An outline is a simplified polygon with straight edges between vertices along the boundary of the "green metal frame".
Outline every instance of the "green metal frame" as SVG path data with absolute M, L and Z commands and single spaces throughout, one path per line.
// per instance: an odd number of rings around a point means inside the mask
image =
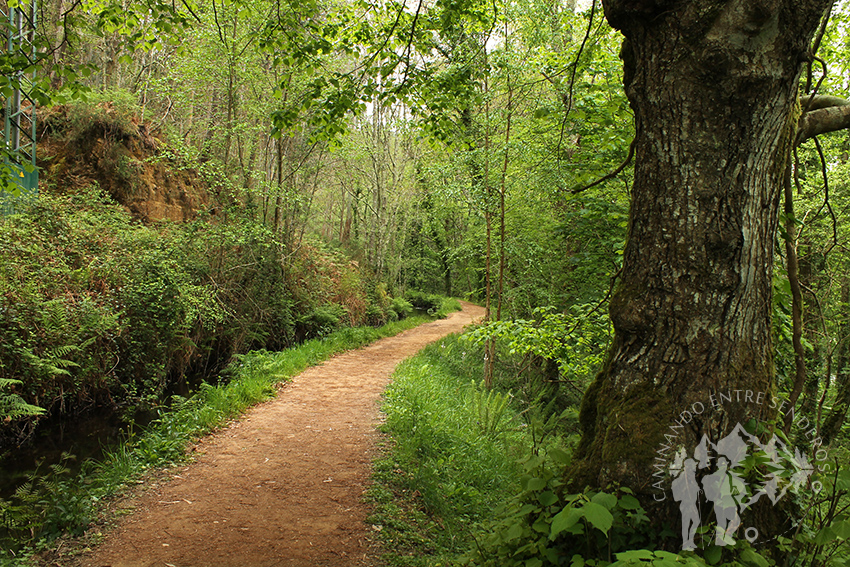
M 25 57 L 31 70 L 18 70 L 8 78 L 11 88 L 11 95 L 7 90 L 5 98 L 4 138 L 3 142 L 5 168 L 15 184 L 19 187 L 20 196 L 26 198 L 35 198 L 38 192 L 38 170 L 36 166 L 36 101 L 31 97 L 30 92 L 35 81 L 35 70 L 36 52 L 35 37 L 37 21 L 37 0 L 19 2 L 16 8 L 0 5 L 0 9 L 4 22 L 8 56 L 12 58 Z

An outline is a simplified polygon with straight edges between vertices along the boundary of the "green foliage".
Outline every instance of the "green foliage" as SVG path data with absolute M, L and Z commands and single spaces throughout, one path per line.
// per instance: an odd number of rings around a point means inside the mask
M 610 554 L 646 541 L 648 519 L 639 502 L 626 488 L 617 493 L 593 492 L 566 495 L 563 490 L 564 471 L 570 460 L 570 454 L 554 446 L 543 454 L 532 454 L 523 463 L 523 473 L 520 479 L 520 491 L 496 509 L 492 523 L 484 529 L 486 534 L 467 561 L 476 565 L 510 566 L 584 564 L 585 559 L 590 560 L 588 564 L 597 564 L 597 559 L 610 558 Z
M 409 316 L 413 311 L 413 304 L 402 297 L 394 297 L 388 309 L 391 319 L 403 319 Z
M 572 459 L 569 448 L 576 440 L 562 436 L 577 412 L 573 406 L 558 414 L 554 409 L 555 401 L 539 398 L 528 404 L 504 391 L 480 388 L 481 351 L 464 338 L 452 337 L 424 350 L 399 368 L 385 399 L 386 431 L 390 436 L 385 453 L 375 464 L 375 485 L 369 492 L 377 510 L 370 518 L 390 552 L 385 558 L 391 565 L 572 566 L 618 566 L 769 567 L 778 563 L 771 554 L 752 548 L 743 538 L 733 547 L 709 546 L 696 552 L 673 553 L 655 547 L 659 534 L 637 497 L 628 488 L 568 493 L 563 482 Z M 850 473 L 837 471 L 799 507 L 814 513 L 792 538 L 780 538 L 779 550 L 803 564 L 845 566 L 850 531 L 845 498 L 850 489 Z
M 829 453 L 829 460 L 823 459 L 819 462 L 814 463 L 818 470 L 817 481 L 813 483 L 811 491 L 805 491 L 803 499 L 798 496 L 798 504 L 807 514 L 797 530 L 783 535 L 780 539 L 780 548 L 784 553 L 797 557 L 808 564 L 841 567 L 850 564 L 850 516 L 847 512 L 850 507 L 850 471 L 840 465 L 847 457 L 847 446 L 836 446 Z
M 504 344 L 509 354 L 522 356 L 532 354 L 557 363 L 560 377 L 573 383 L 584 390 L 601 364 L 606 351 L 610 333 L 610 325 L 606 315 L 599 305 L 573 305 L 568 314 L 557 312 L 554 307 L 539 307 L 532 310 L 533 319 L 521 319 L 493 321 L 478 327 L 464 337 L 479 346 L 488 340 L 495 340 Z
M 563 428 L 559 416 L 546 409 L 524 407 L 506 391 L 485 390 L 479 383 L 482 370 L 483 352 L 461 339 L 452 337 L 430 347 L 400 367 L 388 392 L 384 410 L 388 413 L 385 428 L 392 437 L 390 453 L 376 463 L 377 487 L 372 491 L 379 510 L 371 521 L 382 525 L 381 538 L 395 551 L 389 561 L 401 565 L 426 565 L 449 564 L 477 541 L 481 546 L 484 526 L 488 525 L 495 509 L 501 509 L 521 487 L 518 483 L 524 476 L 519 457 L 540 452 L 567 456 L 560 433 Z
M 94 190 L 63 199 L 45 195 L 27 212 L 8 219 L 0 228 L 0 246 L 4 251 L 4 278 L 0 279 L 0 313 L 4 320 L 1 374 L 23 377 L 22 395 L 29 401 L 49 408 L 56 403 L 76 402 L 123 390 L 123 397 L 135 402 L 155 399 L 164 388 L 168 373 L 181 365 L 191 330 L 206 316 L 222 321 L 224 315 L 209 286 L 196 283 L 185 267 L 193 262 L 184 248 L 182 258 L 176 257 L 177 244 L 169 235 L 132 224 L 131 219 Z
M 342 324 L 346 311 L 341 305 L 335 304 L 320 306 L 298 319 L 298 323 L 303 326 L 307 333 L 312 336 L 324 336 L 336 330 Z
M 511 396 L 510 392 L 504 393 L 485 388 L 483 381 L 476 388 L 473 384 L 471 399 L 471 403 L 473 410 L 477 415 L 476 425 L 480 435 L 487 437 L 498 436 L 502 430 L 502 421 L 508 408 L 508 404 Z
M 617 553 L 615 562 L 610 565 L 613 567 L 635 567 L 639 566 L 654 567 L 674 567 L 680 565 L 687 565 L 695 567 L 702 567 L 708 564 L 697 556 L 693 556 L 683 557 L 677 554 L 665 551 L 653 551 L 642 549 Z M 760 565 L 751 561 L 746 561 L 744 565 Z M 766 567 L 766 564 L 759 566 Z
M 39 201 L 0 225 L 0 380 L 21 380 L 16 393 L 26 403 L 53 411 L 78 411 L 99 403 L 121 408 L 157 407 L 163 393 L 192 374 L 223 369 L 233 354 L 259 348 L 281 349 L 300 339 L 326 335 L 341 327 L 364 322 L 368 300 L 355 267 L 328 254 L 305 252 L 292 270 L 303 269 L 300 285 L 292 285 L 278 259 L 275 240 L 266 227 L 233 210 L 227 220 L 214 223 L 203 217 L 185 225 L 168 224 L 146 227 L 135 222 L 98 189 L 90 188 L 68 196 L 43 195 Z
M 0 216 L 11 213 L 17 206 L 24 205 L 30 200 L 38 195 L 34 192 L 28 194 L 26 190 L 26 181 L 27 175 L 33 174 L 36 170 L 35 166 L 28 162 L 21 163 L 21 156 L 2 147 L 0 151 Z
M 405 302 L 410 304 L 416 309 L 427 312 L 430 315 L 440 318 L 445 318 L 450 312 L 462 309 L 459 302 L 456 298 L 449 298 L 436 294 L 427 293 L 416 290 L 408 290 L 405 294 L 404 298 Z
M 628 224 L 628 202 L 622 199 L 604 194 L 596 195 L 591 193 L 572 198 L 559 222 L 553 229 L 555 234 L 570 253 L 566 261 L 568 272 L 563 281 L 563 294 L 569 304 L 580 304 L 594 302 L 609 287 L 610 281 L 621 265 Z
M 63 454 L 61 462 L 50 466 L 47 474 L 37 470 L 30 473 L 25 483 L 18 487 L 13 496 L 8 500 L 0 500 L 0 518 L 2 518 L 2 534 L 16 538 L 15 547 L 44 538 L 52 539 L 64 533 L 81 534 L 92 519 L 96 498 L 91 497 L 81 482 L 82 478 L 71 473 L 70 462 L 76 458 L 72 455 Z
M 20 380 L 16 380 L 4 378 L 0 378 L 0 420 L 7 419 L 15 419 L 26 416 L 40 415 L 44 413 L 44 409 L 27 403 L 18 395 L 13 392 L 3 391 L 4 389 L 23 384 Z
M 479 383 L 481 368 L 481 352 L 454 336 L 426 348 L 398 368 L 383 407 L 387 415 L 384 431 L 392 437 L 387 452 L 375 465 L 376 486 L 370 493 L 378 508 L 370 521 L 382 525 L 381 538 L 393 552 L 388 560 L 397 565 L 437 565 L 450 560 L 473 543 L 471 527 L 488 520 L 495 509 L 515 492 L 521 469 L 515 460 L 532 444 L 529 429 L 509 393 L 485 390 Z
M 452 298 L 442 297 L 440 308 L 433 314 L 438 318 L 444 318 L 448 316 L 451 312 L 458 311 L 462 309 L 460 302 L 457 298 Z
M 52 133 L 62 133 L 65 141 L 75 145 L 76 150 L 84 155 L 99 138 L 110 140 L 123 140 L 139 136 L 139 125 L 143 120 L 143 110 L 137 101 L 135 96 L 123 89 L 108 89 L 100 92 L 92 92 L 86 96 L 85 100 L 76 100 L 65 105 L 48 110 L 43 120 L 45 127 Z
M 442 299 L 439 295 L 426 293 L 416 290 L 408 290 L 405 294 L 405 299 L 417 309 L 432 313 L 440 309 L 442 305 Z
M 3 275 L 0 280 L 0 377 L 20 378 L 23 382 L 19 393 L 27 402 L 49 408 L 68 391 L 88 396 L 92 386 L 106 386 L 109 380 L 107 373 L 117 359 L 108 351 L 121 333 L 121 325 L 114 308 L 115 297 L 98 296 L 93 289 L 102 286 L 110 276 L 109 255 L 104 253 L 108 242 L 114 237 L 115 211 L 105 207 L 94 193 L 84 201 L 92 207 L 84 213 L 73 204 L 44 196 L 28 212 L 8 218 L 0 227 L 0 263 Z

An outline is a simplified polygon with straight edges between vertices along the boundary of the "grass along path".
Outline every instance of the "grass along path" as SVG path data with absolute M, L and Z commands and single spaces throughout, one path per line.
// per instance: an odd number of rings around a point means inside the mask
M 77 559 L 77 565 L 94 567 L 165 566 L 187 567 L 198 566 L 350 566 L 371 564 L 366 556 L 366 509 L 361 500 L 369 476 L 379 398 L 397 364 L 433 341 L 459 330 L 483 314 L 483 309 L 465 302 L 463 311 L 383 340 L 359 350 L 345 353 L 298 375 L 277 397 L 250 410 L 244 418 L 198 443 L 196 461 L 174 471 L 172 480 L 147 493 L 134 503 L 134 509 L 96 550 Z
M 0 566 L 65 565 L 77 550 L 92 546 L 103 537 L 100 529 L 124 503 L 132 499 L 132 494 L 156 482 L 169 472 L 164 469 L 190 460 L 187 450 L 192 443 L 240 416 L 248 409 L 275 396 L 279 387 L 307 368 L 323 362 L 336 354 L 359 348 L 431 321 L 431 317 L 413 316 L 377 328 L 367 327 L 346 328 L 279 352 L 255 351 L 238 357 L 226 371 L 228 379 L 220 385 L 201 384 L 200 390 L 187 399 L 173 396 L 171 405 L 153 422 L 141 430 L 129 430 L 124 441 L 113 447 L 107 447 L 103 460 L 82 462 L 79 472 L 64 466 L 66 461 L 43 470 L 8 500 L 0 500 Z M 442 315 L 460 307 L 456 300 L 445 300 Z M 76 457 L 70 455 L 65 458 L 72 467 Z M 35 550 L 43 550 L 30 560 Z M 74 538 L 85 533 L 85 538 Z

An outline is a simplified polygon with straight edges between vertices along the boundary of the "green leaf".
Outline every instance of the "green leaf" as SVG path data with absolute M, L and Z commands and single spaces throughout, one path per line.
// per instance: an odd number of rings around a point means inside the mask
M 607 534 L 613 523 L 613 515 L 603 506 L 595 502 L 586 502 L 582 508 L 584 517 L 596 528 Z
M 544 479 L 537 477 L 533 477 L 527 480 L 525 489 L 528 491 L 538 491 L 546 488 L 547 483 Z
M 509 529 L 505 531 L 503 536 L 505 541 L 510 541 L 518 539 L 522 537 L 523 532 L 522 525 L 518 524 L 514 524 Z
M 839 470 L 838 476 L 836 480 L 836 488 L 840 490 L 846 490 L 850 489 L 850 469 L 846 469 Z
M 617 502 L 616 496 L 601 492 L 591 498 L 591 502 L 599 504 L 606 508 L 608 510 L 612 510 L 616 506 Z
M 632 550 L 625 552 L 617 553 L 616 557 L 618 561 L 626 562 L 630 562 L 633 560 L 652 560 L 656 557 L 651 551 L 644 549 L 638 549 L 636 550 Z
M 567 465 L 571 462 L 570 456 L 567 452 L 557 448 L 553 448 L 548 451 L 548 456 L 555 462 L 563 465 Z
M 561 533 L 572 528 L 584 514 L 582 509 L 567 507 L 553 517 L 549 539 L 553 540 Z
M 741 556 L 741 560 L 747 563 L 749 563 L 758 567 L 769 567 L 768 561 L 761 555 L 752 549 L 751 548 L 747 548 L 742 551 Z
M 708 548 L 704 554 L 704 557 L 707 562 L 712 565 L 717 564 L 721 560 L 722 552 L 722 547 L 715 545 L 713 545 Z
M 558 498 L 556 494 L 552 491 L 547 491 L 538 495 L 538 500 L 542 506 L 550 506 L 558 502 Z
M 832 527 L 837 537 L 845 540 L 850 539 L 850 520 L 844 520 L 842 521 L 833 523 Z
M 682 559 L 678 554 L 660 550 L 654 552 L 656 559 L 653 564 L 660 564 L 666 561 L 666 564 L 671 564 L 673 565 L 680 564 Z
M 815 538 L 815 543 L 819 545 L 823 545 L 835 539 L 837 535 L 831 524 L 821 529 L 817 534 Z
M 526 471 L 531 471 L 535 469 L 540 466 L 542 462 L 541 458 L 537 455 L 533 455 L 527 459 L 524 465 Z
M 626 494 L 620 498 L 619 503 L 619 507 L 624 510 L 637 510 L 641 509 L 640 502 L 633 496 Z
M 537 520 L 533 525 L 532 523 L 532 529 L 537 532 L 541 534 L 548 534 L 550 531 L 550 526 L 544 518 L 542 518 Z

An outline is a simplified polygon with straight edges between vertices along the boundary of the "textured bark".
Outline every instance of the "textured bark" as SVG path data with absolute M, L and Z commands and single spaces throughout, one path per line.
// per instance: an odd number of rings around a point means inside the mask
M 850 106 L 845 104 L 816 109 L 808 112 L 801 118 L 798 138 L 799 144 L 821 134 L 841 130 L 850 127 Z
M 807 47 L 829 0 L 602 0 L 607 19 L 626 36 L 622 54 L 625 64 L 624 83 L 636 120 L 635 177 L 623 269 L 609 309 L 616 334 L 604 368 L 586 394 L 581 411 L 582 437 L 571 476 L 573 487 L 603 487 L 616 482 L 630 487 L 652 505 L 654 461 L 669 426 L 694 403 L 703 403 L 706 411 L 686 425 L 679 441 L 692 448 L 704 433 L 711 437 L 751 418 L 770 418 L 769 404 L 729 404 L 714 409 L 709 396 L 732 390 L 772 393 L 774 378 L 771 309 L 773 249 L 783 180 L 798 120 L 797 85 Z M 669 499 L 652 510 L 661 518 L 677 513 L 676 504 Z

